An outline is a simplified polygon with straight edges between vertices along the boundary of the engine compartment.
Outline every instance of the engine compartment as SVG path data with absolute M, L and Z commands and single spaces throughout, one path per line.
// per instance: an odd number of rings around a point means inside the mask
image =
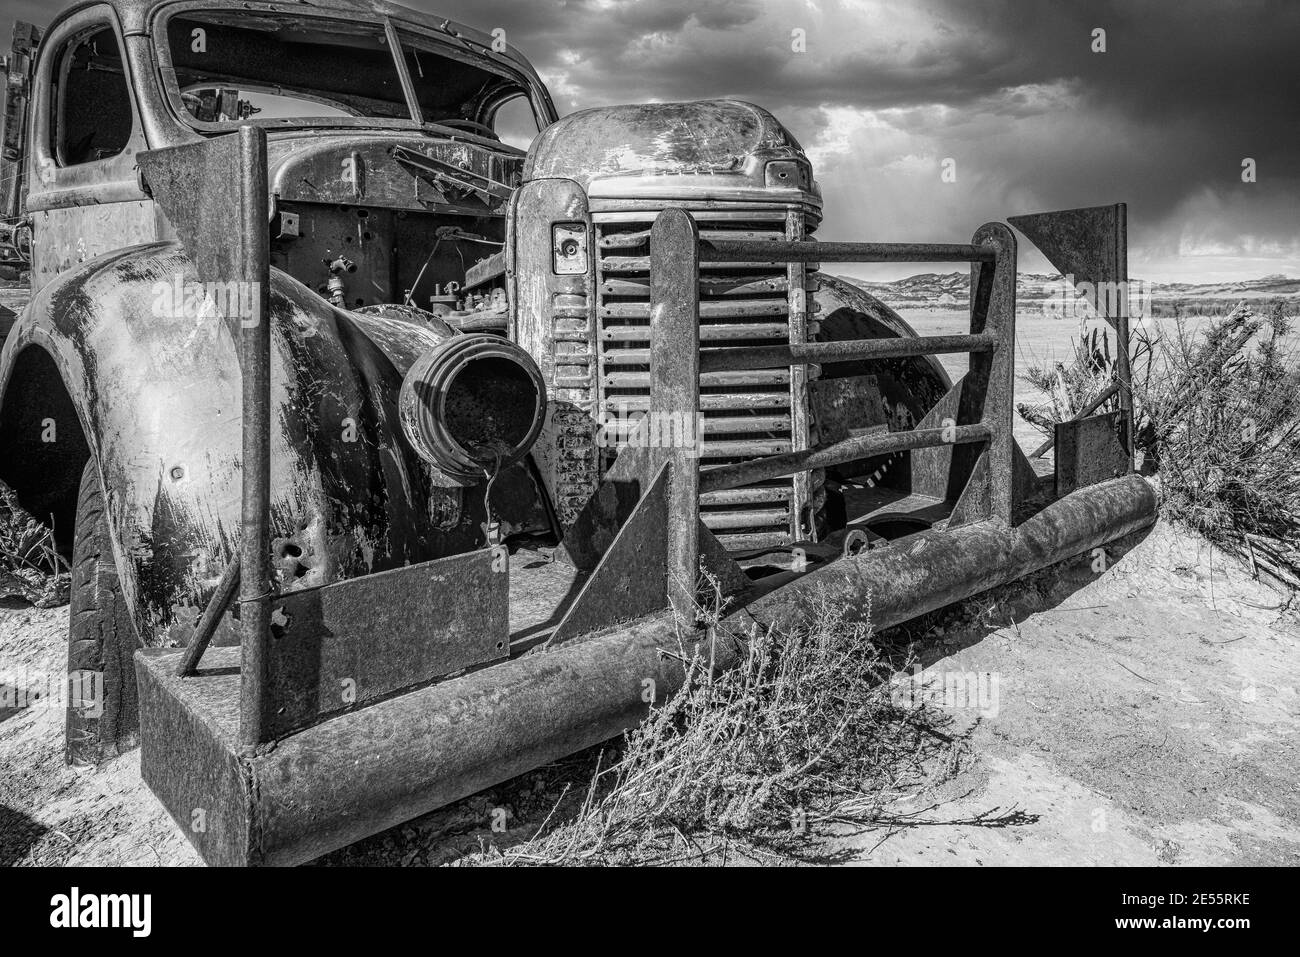
M 494 213 L 472 215 L 389 209 L 367 205 L 284 203 L 273 226 L 270 262 L 341 308 L 353 309 L 389 303 L 412 305 L 454 321 L 487 308 L 505 312 L 504 287 L 478 281 L 478 289 L 467 290 L 466 277 L 504 249 L 505 216 Z
M 503 144 L 399 136 L 311 138 L 291 135 L 273 140 L 271 187 L 277 199 L 271 227 L 271 263 L 341 308 L 352 309 L 388 304 L 410 305 L 443 317 L 460 329 L 460 319 L 492 317 L 474 327 L 480 331 L 505 330 L 506 303 L 503 276 L 506 210 L 521 173 L 523 154 Z

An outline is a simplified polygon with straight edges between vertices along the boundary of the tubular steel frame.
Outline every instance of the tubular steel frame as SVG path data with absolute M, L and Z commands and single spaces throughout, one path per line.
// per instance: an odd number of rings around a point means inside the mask
M 701 242 L 694 219 L 684 210 L 676 207 L 663 210 L 656 219 L 650 237 L 651 381 L 650 414 L 676 419 L 700 415 L 700 372 L 770 369 L 833 361 L 858 360 L 968 352 L 972 363 L 963 383 L 972 390 L 962 405 L 978 411 L 979 422 L 861 436 L 797 451 L 700 470 L 689 449 L 664 450 L 673 467 L 668 529 L 669 604 L 681 620 L 693 621 L 699 551 L 697 521 L 700 495 L 889 452 L 972 443 L 984 444 L 987 463 L 980 479 L 973 469 L 969 481 L 987 481 L 989 496 L 975 499 L 973 520 L 990 519 L 1009 531 L 1014 507 L 1012 407 L 1017 242 L 1008 226 L 993 222 L 978 229 L 971 244 L 842 243 L 745 241 Z M 778 262 L 971 262 L 971 332 L 963 335 L 746 347 L 699 348 L 699 279 L 701 262 L 773 263 Z

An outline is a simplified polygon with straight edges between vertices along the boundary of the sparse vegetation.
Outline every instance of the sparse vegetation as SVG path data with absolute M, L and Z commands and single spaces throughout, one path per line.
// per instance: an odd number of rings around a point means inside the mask
M 1280 304 L 1265 318 L 1243 307 L 1221 322 L 1206 324 L 1198 335 L 1189 332 L 1179 317 L 1173 334 L 1159 343 L 1157 368 L 1147 380 L 1135 383 L 1143 437 L 1159 473 L 1163 508 L 1169 516 L 1184 522 L 1213 542 L 1247 559 L 1255 571 L 1300 588 L 1300 366 L 1286 344 L 1291 325 Z
M 1131 338 L 1136 450 L 1143 458 L 1144 470 L 1158 474 L 1163 514 L 1195 529 L 1213 543 L 1248 560 L 1255 573 L 1300 588 L 1300 373 L 1289 338 L 1292 329 L 1283 304 L 1277 303 L 1264 317 L 1243 303 L 1222 320 L 1205 320 L 1192 329 L 1176 311 L 1171 331 L 1164 335 L 1138 327 Z M 1075 417 L 1114 380 L 1115 368 L 1106 332 L 1079 337 L 1071 362 L 1034 365 L 1021 376 L 1048 396 L 1045 404 L 1017 406 L 1021 415 L 1049 435 L 1054 423 Z
M 617 862 L 662 862 L 676 858 L 702 859 L 736 850 L 758 854 L 765 845 L 832 823 L 869 823 L 879 816 L 883 798 L 902 775 L 915 771 L 927 749 L 955 746 L 929 726 L 932 716 L 924 707 L 899 707 L 892 701 L 890 680 L 897 671 L 875 644 L 870 626 L 846 621 L 840 610 L 824 602 L 807 618 L 812 624 L 786 631 L 756 627 L 750 634 L 726 636 L 739 645 L 739 662 L 731 670 L 717 671 L 702 656 L 683 661 L 684 685 L 625 737 L 619 758 L 596 772 L 580 806 L 563 820 L 549 820 L 534 840 L 505 850 L 484 853 L 478 863 L 533 864 L 583 864 Z
M 0 482 L 0 597 L 19 597 L 39 607 L 52 607 L 66 603 L 69 597 L 70 575 L 67 563 L 55 548 L 51 529 L 28 513 L 19 503 L 15 494 L 6 484 Z

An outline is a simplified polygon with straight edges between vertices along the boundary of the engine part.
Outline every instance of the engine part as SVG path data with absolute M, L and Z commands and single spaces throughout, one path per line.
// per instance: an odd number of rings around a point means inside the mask
M 399 412 L 403 431 L 419 455 L 453 480 L 470 483 L 523 459 L 541 430 L 545 409 L 545 387 L 536 364 L 524 350 L 498 336 L 484 334 L 452 336 L 417 360 L 404 378 L 399 397 Z

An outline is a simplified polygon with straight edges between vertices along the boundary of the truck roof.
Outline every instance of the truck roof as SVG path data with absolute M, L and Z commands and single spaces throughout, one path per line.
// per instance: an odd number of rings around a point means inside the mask
M 264 10 L 307 16 L 313 13 L 342 13 L 378 19 L 386 18 L 404 26 L 414 27 L 422 32 L 444 37 L 453 42 L 457 36 L 471 42 L 487 57 L 503 59 L 542 85 L 539 77 L 529 61 L 515 47 L 507 45 L 503 53 L 492 52 L 493 36 L 434 13 L 426 13 L 383 0 L 261 0 L 253 5 L 235 0 L 211 0 L 196 9 L 235 9 Z M 63 8 L 51 22 L 51 26 L 75 12 L 89 7 L 107 5 L 116 11 L 125 34 L 146 34 L 151 31 L 154 17 L 166 8 L 180 5 L 184 0 L 78 0 Z

